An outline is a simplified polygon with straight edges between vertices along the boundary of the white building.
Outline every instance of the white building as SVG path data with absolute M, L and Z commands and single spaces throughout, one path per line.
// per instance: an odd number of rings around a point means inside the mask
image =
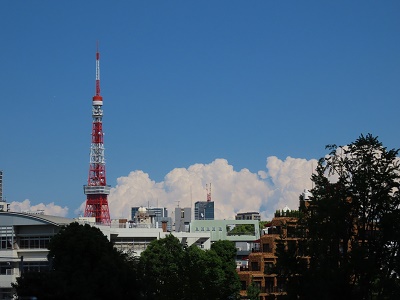
M 119 249 L 123 251 L 133 251 L 135 255 L 140 255 L 141 252 L 145 250 L 151 241 L 166 237 L 166 235 L 171 234 L 175 236 L 184 244 L 190 245 L 194 244 L 205 249 L 210 249 L 211 244 L 210 233 L 201 232 L 197 233 L 183 232 L 167 232 L 166 227 L 162 228 L 156 228 L 149 226 L 144 228 L 138 227 L 132 227 L 129 222 L 112 222 L 111 226 L 95 225 L 92 218 L 88 218 L 72 219 L 60 217 L 44 215 L 43 213 L 23 213 L 4 211 L 3 209 L 0 214 L 0 299 L 12 299 L 12 292 L 11 283 L 16 281 L 22 271 L 36 270 L 34 271 L 47 270 L 49 266 L 47 259 L 48 250 L 47 247 L 52 237 L 59 232 L 61 227 L 75 221 L 82 223 L 88 223 L 99 228 L 108 239 Z

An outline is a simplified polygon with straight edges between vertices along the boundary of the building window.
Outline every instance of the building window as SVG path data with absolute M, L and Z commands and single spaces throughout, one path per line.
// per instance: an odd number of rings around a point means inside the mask
M 23 264 L 23 268 L 25 272 L 39 272 L 48 271 L 49 269 L 49 265 L 48 261 L 38 261 L 34 262 L 24 262 Z
M 14 236 L 13 231 L 13 227 L 11 226 L 1 226 L 0 229 L 0 250 L 8 250 L 13 248 L 12 245 Z
M 0 275 L 11 275 L 13 270 L 12 263 L 10 262 L 1 262 L 0 265 Z
M 272 252 L 270 246 L 270 244 L 269 243 L 265 243 L 264 245 L 263 243 L 263 252 L 269 253 Z
M 258 271 L 260 270 L 258 262 L 251 262 L 251 271 Z
M 12 249 L 12 245 L 11 238 L 9 237 L 0 237 L 0 249 L 4 250 L 8 249 Z
M 20 237 L 19 240 L 19 247 L 22 249 L 47 249 L 51 238 L 50 236 L 44 236 L 40 237 Z
M 266 262 L 264 265 L 264 274 L 268 274 L 266 275 L 272 274 L 274 265 L 272 262 Z

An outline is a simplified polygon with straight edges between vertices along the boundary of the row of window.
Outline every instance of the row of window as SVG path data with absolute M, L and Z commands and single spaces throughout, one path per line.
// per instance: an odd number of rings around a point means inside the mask
M 138 243 L 134 244 L 130 243 L 118 243 L 114 244 L 114 246 L 115 248 L 121 251 L 144 251 L 150 243 Z
M 49 269 L 49 262 L 47 261 L 38 261 L 34 262 L 24 262 L 23 264 L 23 268 L 24 272 L 39 272 L 48 271 Z
M 47 261 L 34 261 L 32 262 L 23 262 L 23 270 L 26 272 L 35 272 L 48 271 L 49 269 L 49 262 Z M 1 262 L 0 265 L 0 275 L 12 275 L 14 270 L 14 266 L 9 262 Z
M 204 231 L 208 231 L 208 232 L 210 231 L 210 227 L 200 227 L 200 230 L 199 229 L 199 227 L 195 227 L 195 231 Z M 212 231 L 216 231 L 216 227 L 212 227 L 211 229 Z M 221 231 L 222 231 L 222 227 L 218 227 L 218 230 Z
M 43 236 L 39 237 L 20 237 L 18 243 L 19 248 L 24 249 L 47 249 L 51 238 L 50 236 Z

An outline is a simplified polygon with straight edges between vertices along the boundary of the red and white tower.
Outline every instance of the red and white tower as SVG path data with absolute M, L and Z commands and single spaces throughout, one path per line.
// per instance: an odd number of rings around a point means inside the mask
M 84 217 L 95 217 L 96 223 L 101 223 L 107 225 L 111 224 L 107 197 L 110 192 L 110 187 L 106 183 L 106 176 L 104 150 L 104 135 L 102 125 L 103 109 L 102 111 L 103 100 L 100 94 L 100 55 L 97 48 L 96 55 L 96 92 L 92 102 L 92 116 L 93 120 L 92 127 L 92 139 L 90 153 L 90 161 L 88 181 L 87 185 L 84 186 L 84 192 L 87 196 Z

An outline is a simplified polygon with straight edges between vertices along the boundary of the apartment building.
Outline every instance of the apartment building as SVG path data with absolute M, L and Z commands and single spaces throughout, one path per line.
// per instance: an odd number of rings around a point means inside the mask
M 295 234 L 297 226 L 298 218 L 293 216 L 296 212 L 277 212 L 271 222 L 267 224 L 260 239 L 255 243 L 254 248 L 248 257 L 248 267 L 241 267 L 238 271 L 239 276 L 242 286 L 240 294 L 244 300 L 246 298 L 248 286 L 253 282 L 260 288 L 260 300 L 278 300 L 283 298 L 286 294 L 286 281 L 284 277 L 280 277 L 275 268 L 277 261 L 276 250 L 279 243 L 284 243 L 286 247 L 294 247 L 301 249 L 298 246 L 299 240 Z M 299 251 L 298 255 L 303 255 Z

